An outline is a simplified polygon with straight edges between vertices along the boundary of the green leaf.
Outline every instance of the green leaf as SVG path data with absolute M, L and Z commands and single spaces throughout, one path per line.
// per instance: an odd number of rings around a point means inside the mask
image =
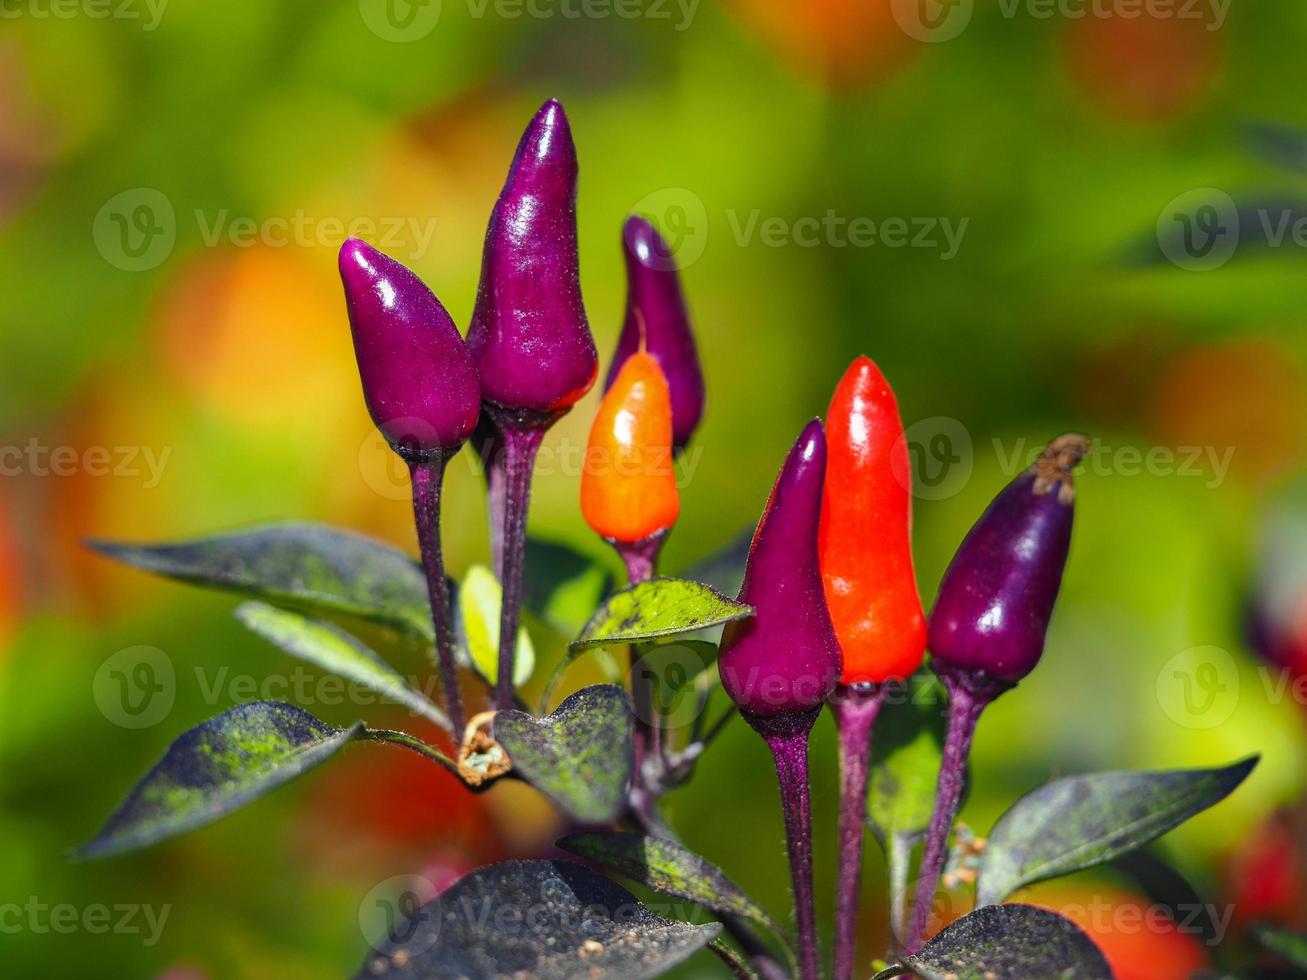
M 408 980 L 456 980 L 473 977 L 488 980 L 575 980 L 645 980 L 665 973 L 717 938 L 720 924 L 694 925 L 662 918 L 638 902 L 633 895 L 610 880 L 575 863 L 562 861 L 506 861 L 470 872 L 439 897 L 393 927 L 390 937 L 378 943 L 357 975 L 358 980 L 392 977 Z
M 934 676 L 919 674 L 911 678 L 906 691 L 890 692 L 875 725 L 869 781 L 868 820 L 880 840 L 887 845 L 897 836 L 912 836 L 925 832 L 931 819 L 938 780 L 947 721 L 944 694 Z
M 235 613 L 236 618 L 253 631 L 293 656 L 368 688 L 393 703 L 400 704 L 447 730 L 453 727 L 444 712 L 411 686 L 405 679 L 359 640 L 333 624 L 260 602 L 247 602 L 238 607 Z
M 566 636 L 573 636 L 579 631 L 611 589 L 613 580 L 610 571 L 593 559 L 562 544 L 528 537 L 526 548 L 523 590 L 523 607 Z
M 567 697 L 552 714 L 540 719 L 521 711 L 498 711 L 493 720 L 493 736 L 509 755 L 515 773 L 551 798 L 565 813 L 585 823 L 605 823 L 615 819 L 625 810 L 627 789 L 633 772 L 632 709 L 628 693 L 613 685 L 594 685 Z
M 458 590 L 459 632 L 472 665 L 476 671 L 492 685 L 497 682 L 500 615 L 502 600 L 502 589 L 493 572 L 485 565 L 473 565 L 468 570 Z M 528 681 L 534 669 L 535 661 L 534 647 L 525 628 L 519 628 L 514 665 L 514 687 L 520 687 Z
M 980 905 L 994 904 L 1023 886 L 1101 864 L 1150 842 L 1196 814 L 1222 800 L 1240 784 L 1257 764 L 1256 756 L 1222 769 L 1151 772 L 1110 772 L 1058 779 L 1022 797 L 996 822 L 982 859 L 976 897 Z
M 594 615 L 571 645 L 572 649 L 648 642 L 682 635 L 747 617 L 753 614 L 752 608 L 727 598 L 701 583 L 681 579 L 653 578 L 614 594 Z
M 269 602 L 318 613 L 342 614 L 377 623 L 430 642 L 435 642 L 424 572 L 406 553 L 365 536 L 309 522 L 268 524 L 240 532 L 163 545 L 133 545 L 104 541 L 87 542 L 92 549 L 124 563 L 174 579 L 233 592 Z
M 904 935 L 910 887 L 912 849 L 927 830 L 932 813 L 941 763 L 944 735 L 947 724 L 944 692 L 932 673 L 922 672 L 910 678 L 905 688 L 889 693 L 879 713 L 873 735 L 868 795 L 868 822 L 887 856 L 891 900 L 891 927 L 895 935 Z
M 1027 904 L 985 906 L 950 924 L 904 963 L 916 974 L 928 980 L 1029 980 L 1043 978 L 1062 980 L 1113 980 L 1111 969 L 1095 943 L 1074 923 L 1051 911 Z
M 179 737 L 106 822 L 94 839 L 74 852 L 75 858 L 97 858 L 142 848 L 215 821 L 325 761 L 364 729 L 361 722 L 349 729 L 336 729 L 295 706 L 263 700 L 239 705 L 190 730 Z
M 1307 970 L 1307 934 L 1300 933 L 1261 925 L 1253 930 L 1257 942 L 1265 949 L 1273 953 L 1297 968 Z
M 684 685 L 694 682 L 698 674 L 712 666 L 718 656 L 718 648 L 715 644 L 700 640 L 672 638 L 665 641 L 642 645 L 641 669 L 645 670 L 659 700 L 656 707 L 664 709 L 666 714 L 673 714 L 681 703 L 679 692 Z M 608 653 L 603 647 L 573 645 L 566 650 L 553 669 L 543 689 L 540 700 L 540 709 L 542 713 L 547 709 L 557 686 L 573 663 L 586 654 L 600 656 Z M 613 679 L 618 680 L 622 676 L 618 673 Z
M 639 882 L 655 891 L 694 902 L 720 914 L 745 917 L 785 939 L 785 931 L 716 866 L 674 841 L 642 834 L 610 831 L 572 833 L 556 842 L 556 846 L 586 860 Z

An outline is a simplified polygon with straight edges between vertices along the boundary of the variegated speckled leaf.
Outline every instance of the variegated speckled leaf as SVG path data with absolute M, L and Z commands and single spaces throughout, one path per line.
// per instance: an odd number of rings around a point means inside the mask
M 261 602 L 247 602 L 238 607 L 235 613 L 236 618 L 253 631 L 291 655 L 374 691 L 389 702 L 402 705 L 447 730 L 453 726 L 445 713 L 412 686 L 361 641 L 333 624 Z
M 308 521 L 261 525 L 247 530 L 176 543 L 140 545 L 103 541 L 89 542 L 90 548 L 119 561 L 164 576 L 314 612 L 350 615 L 389 627 L 430 642 L 435 641 L 425 580 L 421 567 L 404 552 L 365 536 Z
M 377 943 L 357 975 L 358 980 L 523 980 L 641 980 L 661 976 L 715 939 L 722 928 L 716 923 L 697 925 L 661 918 L 616 883 L 575 863 L 563 861 L 508 861 L 476 869 L 404 921 L 396 923 L 389 937 Z
M 1196 814 L 1222 800 L 1244 780 L 1257 763 L 1257 756 L 1221 769 L 1148 772 L 1134 771 L 1094 773 L 1055 780 L 1017 800 L 996 822 L 982 857 L 977 888 L 977 904 L 997 903 L 1023 886 L 1099 865 L 1154 840 Z
M 623 590 L 610 597 L 598 610 L 570 646 L 574 650 L 603 646 L 652 642 L 693 632 L 751 616 L 752 608 L 728 598 L 704 584 L 683 579 L 654 578 Z
M 946 927 L 916 953 L 903 961 L 915 974 L 927 980 L 1030 980 L 1044 978 L 1063 980 L 1113 980 L 1112 971 L 1095 943 L 1075 924 L 1050 910 L 1021 904 L 982 907 Z M 887 970 L 877 976 L 895 975 Z
M 239 705 L 182 734 L 110 817 L 95 838 L 72 853 L 75 858 L 97 858 L 142 848 L 213 822 L 322 763 L 363 730 L 362 722 L 350 729 L 336 729 L 297 707 L 279 702 L 263 701 Z
M 661 893 L 689 900 L 723 915 L 734 915 L 749 919 L 783 938 L 787 937 L 786 931 L 719 868 L 677 842 L 644 834 L 612 831 L 591 831 L 571 834 L 557 841 L 556 846 L 601 867 L 618 873 Z
M 549 797 L 570 816 L 583 823 L 607 823 L 617 818 L 625 809 L 627 788 L 633 772 L 632 707 L 627 691 L 612 685 L 593 685 L 566 697 L 552 713 L 540 719 L 521 711 L 497 711 L 493 721 L 493 736 L 511 758 L 514 772 Z

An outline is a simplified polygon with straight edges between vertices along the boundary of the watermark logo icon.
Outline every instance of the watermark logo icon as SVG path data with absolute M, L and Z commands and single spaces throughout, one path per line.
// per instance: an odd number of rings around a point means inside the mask
M 928 43 L 940 43 L 954 39 L 963 32 L 970 23 L 974 10 L 974 0 L 891 0 L 891 12 L 900 29 L 914 39 Z
M 402 501 L 411 499 L 411 479 L 408 466 L 380 430 L 370 427 L 359 447 L 357 461 L 363 480 L 370 489 L 385 500 Z M 438 444 L 438 435 L 432 426 L 423 419 L 405 418 L 391 421 L 386 426 L 387 431 L 401 443 L 416 446 L 428 446 Z
M 927 500 L 941 500 L 954 496 L 965 487 L 971 476 L 974 466 L 974 452 L 970 433 L 958 419 L 939 416 L 920 420 L 907 427 L 902 438 L 906 441 L 911 473 L 896 474 L 917 498 Z
M 438 889 L 431 880 L 419 874 L 405 874 L 391 877 L 379 883 L 364 896 L 359 908 L 359 923 L 363 936 L 374 951 L 381 952 L 392 946 L 402 946 L 410 957 L 431 948 L 438 940 L 439 922 L 435 916 L 424 915 L 421 909 L 438 895 Z
M 1222 267 L 1232 258 L 1239 244 L 1240 222 L 1238 209 L 1231 196 L 1216 188 L 1198 188 L 1177 196 L 1165 206 L 1157 221 L 1157 241 L 1162 252 L 1169 261 L 1180 268 L 1193 271 L 1206 271 Z
M 1156 694 L 1159 704 L 1166 715 L 1182 726 L 1193 729 L 1210 729 L 1225 723 L 1233 714 L 1239 699 L 1240 680 L 1237 665 L 1229 652 L 1217 646 L 1206 645 L 1193 647 L 1181 651 L 1167 661 L 1157 677 Z
M 667 246 L 667 253 L 650 256 L 648 263 L 651 267 L 666 271 L 685 268 L 697 262 L 706 248 L 708 233 L 708 219 L 706 207 L 698 195 L 686 188 L 665 188 L 646 195 L 631 208 L 631 213 L 646 217 L 659 231 Z
M 106 201 L 94 218 L 92 233 L 96 247 L 104 259 L 117 268 L 132 272 L 148 271 L 158 266 L 170 256 L 175 245 L 177 228 L 174 208 L 169 198 L 156 188 L 140 187 L 120 192 Z
M 360 14 L 367 27 L 382 40 L 398 43 L 411 43 L 427 37 L 435 28 L 441 16 L 442 0 L 359 0 Z
M 150 727 L 164 720 L 173 708 L 176 691 L 175 670 L 169 657 L 160 649 L 150 646 L 134 646 L 120 650 L 105 660 L 97 671 L 93 684 L 93 695 L 98 708 L 107 719 L 123 728 L 138 729 Z
M 710 661 L 703 652 L 706 647 L 691 640 L 646 647 L 631 669 L 642 682 L 640 689 L 647 694 L 648 700 L 634 705 L 636 714 L 645 724 L 660 724 L 664 730 L 683 730 L 695 724 L 705 703 L 698 696 L 695 680 L 709 667 Z

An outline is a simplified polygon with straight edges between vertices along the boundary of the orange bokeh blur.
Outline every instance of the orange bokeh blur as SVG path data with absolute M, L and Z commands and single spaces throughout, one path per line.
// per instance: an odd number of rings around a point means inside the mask
M 1038 885 L 1021 894 L 1020 900 L 1055 911 L 1079 925 L 1093 939 L 1109 962 L 1116 980 L 1188 980 L 1192 974 L 1208 965 L 1208 957 L 1201 935 L 1183 929 L 1163 914 L 1161 908 L 1142 894 L 1101 885 L 1078 885 L 1056 882 Z
M 798 5 L 784 0 L 731 0 L 730 6 L 744 22 L 753 28 L 786 59 L 811 76 L 835 89 L 849 89 L 888 76 L 909 62 L 921 45 L 906 34 L 893 19 L 891 3 L 860 0 L 812 0 Z
M 1170 359 L 1157 379 L 1150 414 L 1152 432 L 1162 445 L 1214 447 L 1218 452 L 1235 447 L 1230 474 L 1255 487 L 1285 476 L 1302 466 L 1307 445 L 1307 385 L 1296 358 L 1275 341 L 1241 339 L 1194 348 Z

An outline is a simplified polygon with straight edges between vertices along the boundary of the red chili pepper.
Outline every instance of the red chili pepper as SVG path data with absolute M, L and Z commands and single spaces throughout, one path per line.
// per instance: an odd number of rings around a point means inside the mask
M 853 362 L 836 389 L 827 416 L 828 459 L 819 541 L 827 604 L 844 654 L 842 684 L 878 683 L 912 674 L 922 662 L 926 641 L 926 623 L 916 585 L 911 552 L 911 481 L 904 432 L 893 391 L 875 363 L 864 355 Z

